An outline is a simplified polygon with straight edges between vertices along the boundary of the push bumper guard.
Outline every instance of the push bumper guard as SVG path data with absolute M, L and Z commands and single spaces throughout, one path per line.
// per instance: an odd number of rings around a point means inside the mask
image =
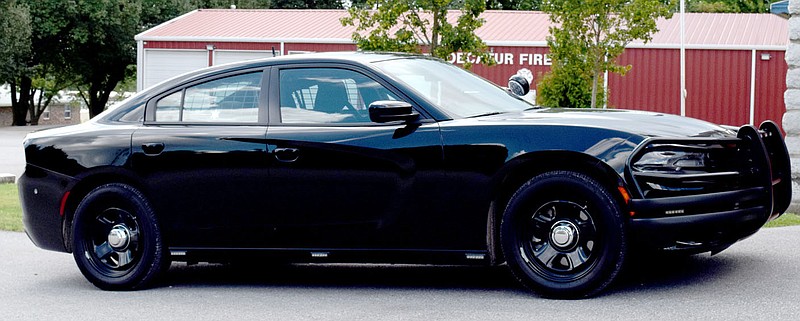
M 780 131 L 775 123 L 768 121 L 761 124 L 759 129 L 748 125 L 740 128 L 736 138 L 649 139 L 632 153 L 626 169 L 626 176 L 634 196 L 629 204 L 632 232 L 638 244 L 667 250 L 706 251 L 720 251 L 733 243 L 754 233 L 767 222 L 780 216 L 789 206 L 791 199 L 791 177 L 789 156 Z M 638 163 L 649 153 L 674 154 L 676 149 L 693 160 L 695 167 L 689 170 L 676 166 L 687 160 L 677 159 L 672 167 L 648 168 Z

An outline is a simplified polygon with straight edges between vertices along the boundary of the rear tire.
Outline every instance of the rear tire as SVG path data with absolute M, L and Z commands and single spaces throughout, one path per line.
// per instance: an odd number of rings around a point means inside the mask
M 559 298 L 581 298 L 593 295 L 604 289 L 613 281 L 623 265 L 627 251 L 624 223 L 620 208 L 608 190 L 594 179 L 581 173 L 566 171 L 554 171 L 541 174 L 531 179 L 520 187 L 511 198 L 502 217 L 500 235 L 502 249 L 512 273 L 523 285 L 544 296 Z
M 143 194 L 129 185 L 115 183 L 99 186 L 86 195 L 77 208 L 73 225 L 73 256 L 82 274 L 97 287 L 106 290 L 131 290 L 144 288 L 169 266 L 169 260 L 165 254 L 161 234 L 154 212 Z

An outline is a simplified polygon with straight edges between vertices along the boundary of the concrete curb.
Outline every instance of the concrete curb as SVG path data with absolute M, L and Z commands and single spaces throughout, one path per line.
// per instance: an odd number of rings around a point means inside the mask
M 16 181 L 16 176 L 12 174 L 6 173 L 0 173 L 0 184 L 14 184 Z

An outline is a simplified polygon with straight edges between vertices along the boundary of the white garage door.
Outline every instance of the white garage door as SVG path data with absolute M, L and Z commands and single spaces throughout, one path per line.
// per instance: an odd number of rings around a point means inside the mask
M 145 50 L 144 65 L 144 77 L 143 89 L 149 87 L 169 78 L 194 70 L 206 67 L 208 66 L 208 55 L 207 51 L 176 50 Z
M 216 50 L 214 58 L 214 65 L 218 65 L 228 63 L 246 60 L 257 59 L 263 58 L 272 57 L 272 52 L 262 51 L 236 51 Z

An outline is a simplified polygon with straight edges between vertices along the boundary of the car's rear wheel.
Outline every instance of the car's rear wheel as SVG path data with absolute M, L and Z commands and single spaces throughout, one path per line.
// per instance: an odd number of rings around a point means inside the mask
M 529 180 L 513 194 L 504 212 L 501 223 L 501 245 L 511 271 L 522 284 L 543 296 L 563 298 L 579 298 L 594 295 L 609 285 L 621 269 L 626 253 L 625 230 L 620 208 L 608 190 L 594 179 L 581 173 L 566 171 L 554 171 L 541 174 Z
M 77 208 L 73 222 L 73 256 L 82 274 L 97 287 L 107 290 L 131 290 L 146 287 L 164 269 L 168 266 L 169 261 L 165 256 L 161 235 L 154 212 L 142 193 L 127 184 L 108 184 L 96 188 L 86 195 Z

